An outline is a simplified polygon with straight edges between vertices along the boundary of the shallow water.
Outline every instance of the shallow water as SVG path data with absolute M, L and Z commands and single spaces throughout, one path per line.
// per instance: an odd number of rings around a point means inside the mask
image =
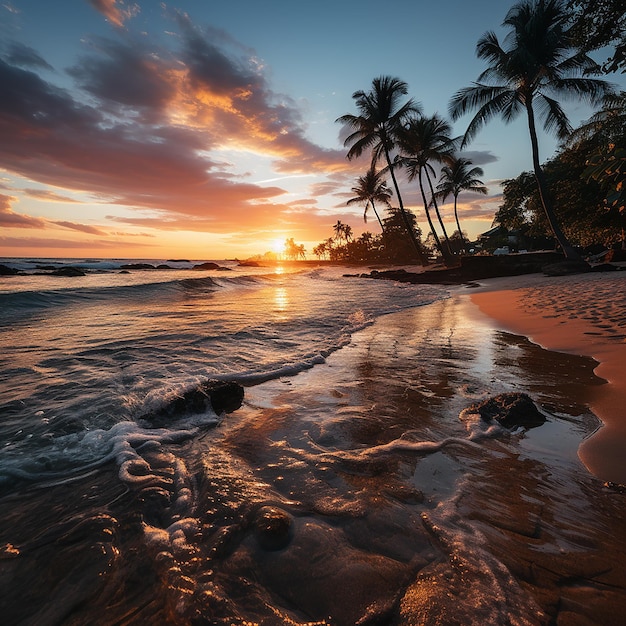
M 172 327 L 172 297 L 151 307 L 150 300 L 122 312 L 126 325 L 115 338 L 94 329 L 96 355 L 82 384 L 73 386 L 71 361 L 83 347 L 77 339 L 60 339 L 64 355 L 47 392 L 34 380 L 35 401 L 22 389 L 23 413 L 12 400 L 9 421 L 32 419 L 31 432 L 18 436 L 4 424 L 11 438 L 1 461 L 6 474 L 0 519 L 0 610 L 10 624 L 82 624 L 87 623 L 272 624 L 618 624 L 626 604 L 623 573 L 624 495 L 607 490 L 583 468 L 576 453 L 580 441 L 599 424 L 586 408 L 587 397 L 603 382 L 593 376 L 594 361 L 547 352 L 518 337 L 493 330 L 462 296 L 436 300 L 446 292 L 318 273 L 262 278 L 235 292 L 242 313 L 237 322 L 216 314 L 233 306 L 218 288 L 191 303 L 189 320 L 180 304 L 178 340 L 151 341 L 153 326 Z M 245 406 L 220 421 L 216 415 L 187 418 L 167 429 L 147 429 L 132 418 L 187 383 L 219 373 L 246 380 Z M 501 391 L 528 391 L 548 418 L 543 427 L 512 432 L 480 421 L 464 408 Z M 72 432 L 49 434 L 36 419 L 57 387 L 54 421 L 79 415 Z M 184 345 L 202 327 L 211 338 L 189 364 Z M 43 359 L 18 328 L 18 358 Z M 230 340 L 219 367 L 215 345 Z M 113 310 L 96 317 L 112 330 Z M 96 316 L 88 313 L 83 328 L 93 328 Z M 132 351 L 131 328 L 140 349 Z M 281 330 L 268 337 L 270 322 Z M 41 461 L 46 445 L 49 466 Z M 430 306 L 410 307 L 432 299 Z

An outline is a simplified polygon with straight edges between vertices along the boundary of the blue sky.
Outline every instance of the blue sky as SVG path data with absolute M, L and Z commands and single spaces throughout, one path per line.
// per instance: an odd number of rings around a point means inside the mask
M 346 205 L 356 178 L 366 170 L 367 161 L 347 162 L 335 118 L 355 111 L 352 92 L 370 87 L 373 78 L 382 74 L 400 77 L 427 114 L 446 114 L 451 94 L 474 81 L 485 66 L 474 55 L 476 41 L 487 30 L 498 30 L 510 4 L 494 0 L 430 3 L 402 0 L 386 5 L 368 1 L 257 1 L 215 2 L 196 0 L 122 2 L 118 0 L 0 0 L 0 55 L 3 73 L 0 118 L 6 140 L 0 154 L 0 255 L 170 257 L 218 258 L 261 254 L 289 236 L 308 249 L 329 236 L 337 219 L 350 224 L 357 235 L 365 228 L 378 233 L 377 223 L 363 224 L 361 208 Z M 490 195 L 461 197 L 460 221 L 471 236 L 488 229 L 499 202 L 500 181 L 532 168 L 524 119 L 508 126 L 494 120 L 467 149 L 467 156 L 484 169 Z M 586 107 L 566 101 L 565 108 L 574 125 L 591 114 Z M 423 220 L 417 190 L 404 183 L 405 200 Z M 557 146 L 553 138 L 541 135 L 542 160 L 550 157 Z M 462 118 L 453 128 L 461 135 L 468 120 Z M 453 231 L 450 205 L 443 211 Z

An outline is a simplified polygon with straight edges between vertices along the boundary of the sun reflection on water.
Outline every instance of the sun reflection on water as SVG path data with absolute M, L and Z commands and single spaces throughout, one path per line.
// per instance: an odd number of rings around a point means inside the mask
M 282 313 L 286 311 L 289 305 L 289 299 L 287 291 L 284 287 L 276 287 L 274 297 L 275 310 Z

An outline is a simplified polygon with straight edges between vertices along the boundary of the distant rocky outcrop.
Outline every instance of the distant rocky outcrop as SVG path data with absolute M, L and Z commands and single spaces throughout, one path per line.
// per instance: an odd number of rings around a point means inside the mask
M 227 381 L 208 380 L 186 391 L 158 410 L 141 416 L 141 419 L 147 422 L 153 427 L 166 427 L 179 418 L 191 415 L 201 414 L 211 409 L 218 415 L 225 413 L 230 413 L 240 408 L 243 401 L 244 393 L 243 386 L 235 382 Z
M 521 426 L 526 428 L 530 428 L 542 425 L 546 420 L 545 416 L 540 412 L 531 398 L 525 393 L 511 392 L 498 395 L 467 408 L 466 413 L 476 413 L 480 415 L 481 419 L 487 422 L 496 421 L 506 428 L 513 428 Z
M 2 264 L 0 264 L 0 276 L 4 276 L 15 275 L 19 273 L 18 270 L 15 269 Z
M 195 265 L 190 269 L 194 270 L 216 270 L 221 269 L 221 266 L 216 263 L 212 262 L 206 262 L 199 264 Z
M 378 279 L 385 279 L 417 284 L 461 284 L 483 279 L 507 276 L 512 276 L 542 272 L 547 265 L 554 264 L 564 259 L 561 254 L 554 252 L 542 252 L 495 256 L 469 256 L 460 258 L 458 266 L 448 268 L 428 270 L 421 272 L 409 272 L 403 269 L 382 271 L 374 270 L 369 274 L 363 274 L 360 276 Z
M 129 264 L 124 264 L 120 266 L 120 269 L 131 270 L 144 270 L 157 269 L 154 265 L 146 263 L 131 263 Z
M 50 274 L 54 276 L 75 277 L 81 276 L 85 276 L 86 272 L 81 269 L 76 267 L 69 266 L 54 270 Z

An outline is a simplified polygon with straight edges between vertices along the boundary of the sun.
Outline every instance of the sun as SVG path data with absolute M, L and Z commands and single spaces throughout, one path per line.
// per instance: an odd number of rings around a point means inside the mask
M 283 239 L 278 239 L 278 238 L 272 240 L 271 247 L 272 251 L 277 254 L 283 254 L 285 251 L 285 240 Z

